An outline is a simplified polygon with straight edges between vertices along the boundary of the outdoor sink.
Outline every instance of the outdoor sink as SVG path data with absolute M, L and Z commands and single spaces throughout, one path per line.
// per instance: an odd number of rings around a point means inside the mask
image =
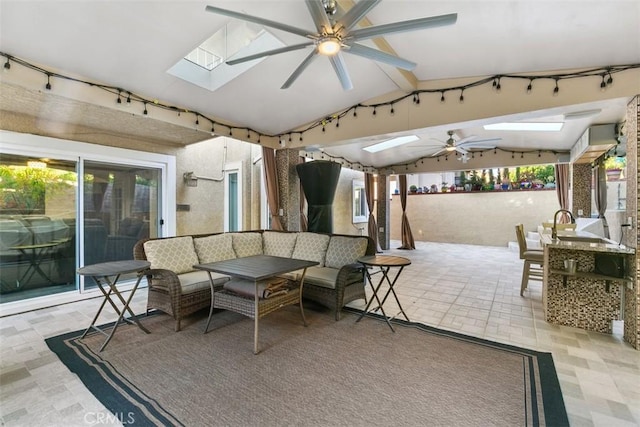
M 578 236 L 574 235 L 570 236 L 566 236 L 558 235 L 557 238 L 562 241 L 578 242 L 595 243 L 611 243 L 608 241 L 600 237 L 582 236 Z

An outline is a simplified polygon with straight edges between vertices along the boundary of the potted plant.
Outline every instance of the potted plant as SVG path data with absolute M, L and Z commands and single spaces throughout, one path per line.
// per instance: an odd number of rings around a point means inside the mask
M 417 186 L 415 185 L 411 185 L 409 188 L 409 192 L 413 194 L 415 194 L 417 191 Z
M 604 164 L 605 166 L 607 178 L 608 181 L 616 181 L 620 179 L 622 172 L 626 165 L 626 158 L 620 157 L 610 157 L 606 159 Z

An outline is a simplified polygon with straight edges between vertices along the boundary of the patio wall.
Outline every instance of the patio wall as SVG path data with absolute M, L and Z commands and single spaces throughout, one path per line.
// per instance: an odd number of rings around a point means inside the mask
M 522 190 L 518 191 L 475 192 L 471 193 L 444 193 L 407 195 L 407 215 L 415 241 L 424 241 L 495 246 L 505 246 L 511 241 L 515 241 L 515 225 L 522 222 L 526 231 L 534 231 L 539 224 L 552 218 L 554 213 L 559 207 L 555 190 Z M 401 240 L 401 221 L 402 209 L 399 195 L 393 195 L 391 202 L 391 240 Z

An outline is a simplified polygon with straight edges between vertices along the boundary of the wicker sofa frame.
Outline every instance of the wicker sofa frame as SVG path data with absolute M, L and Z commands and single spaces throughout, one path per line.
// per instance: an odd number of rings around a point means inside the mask
M 175 330 L 179 331 L 181 327 L 181 320 L 190 315 L 211 305 L 211 291 L 209 287 L 204 288 L 183 295 L 178 275 L 172 271 L 163 269 L 151 269 L 146 272 L 148 287 L 147 313 L 154 308 L 170 315 L 175 319 Z M 345 265 L 339 270 L 334 288 L 329 288 L 314 284 L 312 275 L 308 272 L 305 281 L 303 295 L 303 300 L 313 301 L 332 310 L 336 321 L 340 320 L 342 308 L 347 304 L 358 299 L 366 299 L 364 284 L 364 270 L 360 263 Z M 144 242 L 151 240 L 168 239 L 172 237 L 140 239 L 134 246 L 133 254 L 135 260 L 147 260 L 144 248 Z M 367 238 L 367 247 L 365 255 L 375 255 L 375 245 L 371 237 L 339 234 L 329 234 L 329 236 L 337 236 Z M 219 233 L 191 235 L 195 238 L 215 235 Z M 261 232 L 265 230 L 253 230 L 245 232 Z M 279 231 L 283 233 L 296 233 L 288 231 Z

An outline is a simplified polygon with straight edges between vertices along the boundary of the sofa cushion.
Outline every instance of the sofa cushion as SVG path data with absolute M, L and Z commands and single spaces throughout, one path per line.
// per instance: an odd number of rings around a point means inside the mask
M 344 265 L 349 264 L 356 263 L 357 259 L 365 255 L 367 247 L 368 241 L 366 237 L 331 236 L 326 255 L 325 264 L 326 267 L 340 268 Z
M 257 233 L 247 232 L 245 233 L 230 233 L 232 237 L 232 242 L 235 253 L 238 258 L 263 254 L 262 233 Z
M 203 289 L 210 289 L 209 277 L 206 271 L 199 270 L 181 274 L 178 276 L 183 294 L 187 294 L 193 292 Z M 220 285 L 230 280 L 229 276 L 224 275 L 212 272 L 211 275 L 214 285 Z
M 339 269 L 326 267 L 320 267 L 314 266 L 308 268 L 305 277 L 304 281 L 303 288 L 304 289 L 304 284 L 311 284 L 331 289 L 335 289 L 335 285 Z M 302 270 L 298 272 L 298 280 L 301 278 Z
M 199 260 L 194 248 L 193 239 L 191 236 L 178 237 L 154 240 L 150 240 L 144 243 L 144 248 L 147 259 L 151 264 L 151 268 L 156 269 L 167 269 L 179 274 L 193 271 L 193 265 L 198 264 Z
M 329 235 L 320 234 L 309 232 L 300 232 L 298 235 L 293 253 L 292 258 L 318 262 L 318 266 L 320 267 L 324 266 L 326 251 L 329 243 L 330 237 Z
M 292 233 L 268 231 L 263 231 L 263 250 L 265 255 L 291 258 L 295 245 L 297 239 L 298 233 Z
M 208 263 L 237 258 L 233 248 L 232 237 L 230 234 L 223 233 L 199 238 L 194 238 L 194 246 L 199 259 L 200 263 Z

